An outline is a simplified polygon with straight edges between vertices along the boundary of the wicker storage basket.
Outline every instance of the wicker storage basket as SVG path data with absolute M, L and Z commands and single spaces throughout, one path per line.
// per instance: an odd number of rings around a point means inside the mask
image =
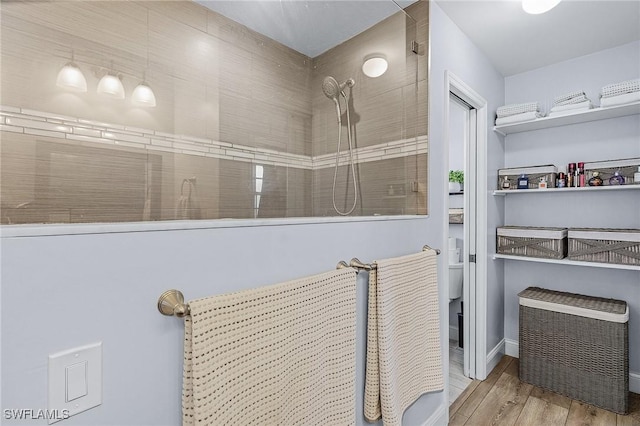
M 584 166 L 587 180 L 593 176 L 593 172 L 599 172 L 600 177 L 603 179 L 603 186 L 609 186 L 609 180 L 617 170 L 625 180 L 625 184 L 638 184 L 639 182 L 634 182 L 634 173 L 637 172 L 640 165 L 640 158 L 632 158 L 630 159 L 613 160 L 607 161 L 585 163 Z
M 497 253 L 510 255 L 554 259 L 561 259 L 567 256 L 567 228 L 561 228 L 519 227 L 513 226 L 497 227 Z
M 520 380 L 614 412 L 624 414 L 628 412 L 629 375 L 628 352 L 628 307 L 625 301 L 599 298 L 531 287 L 519 293 L 519 372 Z
M 518 185 L 517 179 L 520 175 L 524 174 L 528 176 L 528 189 L 537 189 L 541 177 L 546 178 L 548 188 L 555 188 L 556 184 L 557 167 L 553 165 L 547 165 L 543 166 L 537 166 L 516 168 L 500 169 L 498 171 L 498 189 L 508 189 L 501 187 L 505 177 L 508 178 L 510 185 L 509 189 L 516 190 Z
M 573 260 L 630 265 L 640 265 L 640 230 L 636 229 L 611 229 L 577 228 L 568 230 L 569 245 L 568 254 L 569 258 Z

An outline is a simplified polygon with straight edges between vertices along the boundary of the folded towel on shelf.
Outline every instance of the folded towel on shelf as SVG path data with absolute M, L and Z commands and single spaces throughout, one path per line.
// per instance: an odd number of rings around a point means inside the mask
M 563 105 L 560 105 L 552 107 L 548 115 L 550 117 L 553 115 L 558 115 L 558 113 L 572 113 L 578 110 L 587 110 L 593 108 L 593 103 L 589 100 L 579 103 Z
M 518 114 L 506 117 L 498 118 L 496 120 L 496 126 L 521 122 L 529 121 L 537 119 L 543 117 L 543 114 L 536 112 L 527 112 Z
M 559 106 L 571 105 L 574 104 L 581 103 L 585 101 L 590 101 L 588 97 L 584 94 L 579 96 L 566 100 L 556 103 L 554 101 L 554 107 Z
M 635 79 L 607 85 L 602 88 L 601 93 L 601 98 L 617 96 L 627 93 L 637 92 L 640 91 L 640 79 Z
M 190 315 L 185 317 L 183 408 L 183 425 L 220 425 L 355 424 L 356 272 L 351 267 L 270 286 L 190 301 Z
M 506 117 L 518 114 L 529 112 L 535 112 L 539 111 L 539 106 L 537 102 L 531 102 L 527 103 L 511 104 L 498 107 L 496 114 L 499 118 Z
M 635 91 L 637 92 L 628 93 L 610 97 L 605 97 L 601 98 L 600 103 L 601 101 L 601 107 L 608 107 L 627 104 L 636 102 L 640 102 L 640 91 Z
M 372 423 L 381 417 L 385 426 L 401 426 L 403 412 L 424 393 L 444 389 L 439 320 L 436 254 L 432 249 L 420 253 L 378 261 L 377 268 L 371 271 L 369 277 L 368 319 L 364 414 L 366 419 Z
M 586 95 L 584 91 L 574 91 L 554 98 L 553 101 L 554 106 L 557 105 L 563 105 L 569 103 L 577 99 L 581 99 L 586 100 Z

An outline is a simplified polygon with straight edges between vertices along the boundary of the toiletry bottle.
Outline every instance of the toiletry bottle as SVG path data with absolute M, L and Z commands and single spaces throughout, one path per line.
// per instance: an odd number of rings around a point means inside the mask
M 567 170 L 567 179 L 566 186 L 568 187 L 572 187 L 574 186 L 575 168 L 575 163 L 569 163 Z
M 517 189 L 528 189 L 528 185 L 529 181 L 528 177 L 526 174 L 522 174 L 518 179 Z
M 640 166 L 638 166 L 638 171 L 634 173 L 634 183 L 639 184 L 640 184 Z
M 564 172 L 560 172 L 558 176 L 557 183 L 556 187 L 561 188 L 565 187 L 566 185 L 566 176 Z
M 593 172 L 593 177 L 589 179 L 588 184 L 590 186 L 603 186 L 603 181 L 601 177 L 599 176 L 599 172 L 595 171 L 597 172 Z
M 511 188 L 511 186 L 510 182 L 508 178 L 508 176 L 505 176 L 503 181 L 502 184 L 502 188 L 503 190 L 507 190 Z
M 586 186 L 584 168 L 584 162 L 579 162 L 578 165 L 577 169 L 578 175 L 578 185 L 576 185 L 580 187 L 584 187 Z
M 616 171 L 613 176 L 609 179 L 609 184 L 612 185 L 623 185 L 625 182 L 624 176 L 620 175 L 619 171 Z
M 541 177 L 539 180 L 538 187 L 540 189 L 547 189 L 547 181 L 545 177 Z

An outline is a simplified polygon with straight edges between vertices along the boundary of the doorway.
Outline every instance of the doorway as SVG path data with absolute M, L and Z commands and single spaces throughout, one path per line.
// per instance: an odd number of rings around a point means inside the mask
M 446 203 L 445 224 L 445 241 L 449 241 L 450 235 L 457 240 L 450 247 L 459 250 L 459 262 L 462 263 L 463 277 L 461 303 L 450 305 L 453 311 L 449 318 L 456 318 L 459 311 L 462 315 L 460 336 L 463 340 L 462 355 L 463 360 L 462 371 L 465 379 L 486 379 L 486 267 L 487 257 L 486 252 L 487 242 L 487 166 L 486 162 L 487 102 L 469 86 L 455 75 L 447 71 L 445 77 L 446 90 L 444 100 L 445 159 L 445 164 L 449 164 L 449 156 L 461 145 L 462 152 L 457 159 L 452 155 L 452 167 L 461 167 L 464 173 L 464 181 L 462 194 L 449 196 Z M 450 231 L 449 214 L 450 203 L 452 208 L 462 204 L 462 230 Z M 450 379 L 449 384 L 449 391 L 457 383 Z M 450 368 L 455 359 L 450 359 Z M 456 254 L 454 250 L 453 260 Z

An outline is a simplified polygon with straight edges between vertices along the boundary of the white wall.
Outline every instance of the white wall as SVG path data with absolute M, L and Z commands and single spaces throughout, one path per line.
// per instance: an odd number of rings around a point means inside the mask
M 633 116 L 510 135 L 506 139 L 506 166 L 554 164 L 564 169 L 569 162 L 590 161 L 640 157 L 640 116 Z M 629 335 L 630 339 L 630 371 L 640 374 L 640 272 L 583 267 L 533 264 L 505 261 L 505 338 L 518 341 L 518 292 L 531 285 L 596 296 L 626 300 L 630 307 Z M 575 90 L 584 90 L 594 104 L 599 105 L 598 94 L 603 85 L 640 77 L 640 42 L 635 42 L 506 78 L 506 103 L 537 101 L 548 108 L 554 97 Z M 636 191 L 623 191 L 618 193 L 566 194 L 541 194 L 535 197 L 530 196 L 506 197 L 506 223 L 512 225 L 623 228 L 640 228 L 640 197 Z
M 355 256 L 365 261 L 419 251 L 424 243 L 441 248 L 440 216 L 423 218 L 369 222 L 354 222 L 203 229 L 23 237 L 2 237 L 2 408 L 47 408 L 47 354 L 97 341 L 103 341 L 104 384 L 103 405 L 64 421 L 70 425 L 175 425 L 180 423 L 181 401 L 183 324 L 181 319 L 164 317 L 156 311 L 157 298 L 165 289 L 178 288 L 190 299 L 269 284 L 333 269 L 339 260 L 348 260 Z M 365 424 L 362 414 L 366 315 L 366 274 L 362 274 L 358 282 L 356 407 L 358 424 Z M 425 395 L 406 412 L 407 424 L 423 423 L 444 401 L 442 393 Z M 444 197 L 434 187 L 433 197 Z
M 445 95 L 445 70 L 451 71 L 483 97 L 488 103 L 487 129 L 493 128 L 494 113 L 497 107 L 504 104 L 504 78 L 495 69 L 486 57 L 449 18 L 436 3 L 432 2 L 430 10 L 431 52 L 430 81 L 430 122 L 429 133 L 432 164 L 440 159 L 444 164 L 448 164 L 448 151 L 442 147 L 444 131 L 443 126 L 443 110 Z M 490 130 L 487 137 L 488 152 L 488 188 L 477 196 L 487 198 L 488 212 L 488 238 L 487 247 L 479 247 L 478 251 L 486 250 L 488 254 L 487 335 L 487 353 L 500 343 L 504 336 L 503 283 L 502 265 L 491 261 L 491 256 L 495 251 L 495 227 L 504 220 L 503 200 L 492 196 L 490 191 L 494 189 L 498 169 L 504 166 L 504 143 Z

